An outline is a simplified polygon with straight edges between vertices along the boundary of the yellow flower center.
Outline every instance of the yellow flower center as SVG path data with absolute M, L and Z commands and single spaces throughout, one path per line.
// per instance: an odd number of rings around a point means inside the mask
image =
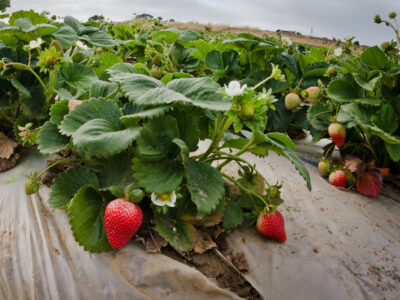
M 165 201 L 169 201 L 170 199 L 170 194 L 166 193 L 164 193 L 159 195 L 158 194 L 158 199 L 165 202 Z

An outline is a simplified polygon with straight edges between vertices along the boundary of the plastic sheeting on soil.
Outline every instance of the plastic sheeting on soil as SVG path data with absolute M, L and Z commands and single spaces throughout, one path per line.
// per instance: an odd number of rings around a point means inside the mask
M 37 195 L 32 197 L 26 196 L 24 190 L 25 174 L 33 170 L 39 170 L 45 166 L 45 158 L 33 153 L 21 161 L 17 167 L 0 175 L 0 232 L 1 236 L 0 249 L 0 299 L 38 299 L 42 300 L 73 299 L 116 299 L 120 300 L 135 299 L 236 299 L 235 294 L 217 287 L 215 283 L 196 270 L 160 254 L 147 254 L 141 244 L 131 243 L 120 250 L 97 254 L 86 252 L 74 241 L 66 213 L 60 210 L 53 211 L 47 206 L 48 189 L 43 187 Z
M 400 299 L 400 204 L 381 196 L 375 199 L 367 198 L 355 193 L 341 191 L 331 186 L 320 177 L 316 168 L 307 165 L 312 179 L 313 191 L 308 192 L 304 181 L 286 159 L 271 154 L 266 160 L 246 155 L 271 183 L 283 182 L 283 196 L 285 203 L 279 208 L 285 216 L 288 239 L 285 244 L 279 244 L 263 238 L 257 234 L 254 228 L 241 228 L 234 231 L 228 238 L 231 248 L 245 253 L 250 270 L 245 277 L 266 299 Z M 0 227 L 2 236 L 0 247 L 0 299 L 204 299 L 208 297 L 215 299 L 236 299 L 236 295 L 217 287 L 214 280 L 208 279 L 196 270 L 160 254 L 146 254 L 143 245 L 132 243 L 118 251 L 96 254 L 87 253 L 74 241 L 65 211 L 51 211 L 47 205 L 48 189 L 41 189 L 39 196 L 28 197 L 24 193 L 25 173 L 45 167 L 45 160 L 37 154 L 31 154 L 23 159 L 16 168 L 0 175 Z M 234 175 L 235 169 L 231 166 L 227 170 Z

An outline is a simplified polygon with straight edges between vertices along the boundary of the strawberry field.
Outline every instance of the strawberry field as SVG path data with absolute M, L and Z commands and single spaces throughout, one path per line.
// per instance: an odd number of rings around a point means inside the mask
M 41 274 L 51 274 L 48 287 L 34 283 L 30 293 L 9 282 L 11 277 L 2 272 L 0 279 L 4 286 L 0 291 L 5 299 L 12 297 L 53 299 L 55 293 L 67 294 L 68 288 L 59 286 L 58 271 L 65 270 L 74 283 L 79 273 L 86 279 L 85 266 L 98 273 L 98 281 L 110 286 L 105 291 L 93 285 L 92 295 L 77 284 L 74 294 L 76 298 L 109 297 L 135 295 L 139 298 L 180 297 L 187 299 L 193 292 L 198 299 L 215 294 L 218 299 L 241 297 L 249 299 L 295 297 L 297 289 L 304 299 L 342 299 L 381 295 L 398 298 L 400 247 L 399 193 L 400 159 L 400 71 L 397 41 L 362 49 L 348 39 L 334 47 L 316 47 L 294 43 L 288 38 L 166 28 L 162 22 L 152 19 L 117 25 L 103 20 L 83 22 L 69 16 L 62 19 L 29 10 L 0 15 L 0 127 L 0 182 L 5 195 L 0 202 L 4 214 L 0 220 L 4 241 L 0 251 L 4 270 L 14 270 L 28 259 L 9 254 L 26 251 L 38 254 L 33 260 L 44 266 Z M 279 284 L 274 287 L 275 276 L 286 277 L 300 269 L 310 281 L 295 276 L 287 291 Z M 155 260 L 159 262 L 159 269 L 178 277 L 161 283 L 151 276 Z M 311 248 L 312 255 L 321 255 L 317 260 L 303 253 L 315 238 L 306 232 L 316 233 L 319 244 Z M 30 228 L 23 242 L 15 244 L 9 236 Z M 319 287 L 326 283 L 326 289 L 311 296 L 300 286 Z M 131 290 L 123 285 L 125 279 L 133 286 L 143 286 L 148 276 L 153 289 L 137 288 Z M 300 138 L 313 155 L 295 149 Z M 330 257 L 345 263 L 343 269 L 337 269 Z M 188 265 L 217 280 L 211 282 Z M 102 274 L 102 264 L 108 264 L 110 274 Z M 0 9 L 6 10 L 10 3 L 0 0 Z M 61 251 L 64 262 L 52 251 Z M 186 266 L 173 267 L 178 260 Z M 204 265 L 216 261 L 208 270 Z M 377 16 L 375 23 L 386 22 Z M 193 276 L 195 283 L 184 282 Z M 274 261 L 271 266 L 264 253 Z M 136 275 L 132 265 L 142 272 Z M 342 281 L 351 282 L 340 288 Z M 358 247 L 362 254 L 352 252 Z M 256 264 L 269 267 L 257 269 Z

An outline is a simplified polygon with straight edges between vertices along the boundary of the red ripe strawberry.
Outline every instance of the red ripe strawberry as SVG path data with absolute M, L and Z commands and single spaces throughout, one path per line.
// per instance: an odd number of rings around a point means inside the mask
M 342 124 L 338 123 L 331 123 L 328 128 L 328 131 L 330 136 L 336 145 L 339 147 L 343 146 L 346 136 L 346 129 Z
M 336 170 L 329 175 L 329 180 L 330 184 L 334 185 L 334 186 L 342 188 L 346 188 L 346 177 L 345 173 L 341 170 Z
M 106 233 L 108 240 L 110 244 L 113 248 L 120 248 L 127 244 L 131 238 L 135 235 L 137 231 L 140 227 L 142 222 L 143 214 L 141 208 L 137 205 L 126 200 L 121 198 L 119 198 L 110 202 L 106 207 L 104 221 Z
M 68 108 L 70 111 L 74 109 L 76 105 L 80 104 L 82 101 L 80 100 L 73 99 L 69 100 L 68 104 Z
M 281 243 L 286 242 L 286 234 L 284 226 L 284 219 L 282 215 L 279 211 L 276 211 L 272 213 L 261 213 L 258 217 L 256 227 L 258 232 L 263 235 L 267 237 L 271 238 Z

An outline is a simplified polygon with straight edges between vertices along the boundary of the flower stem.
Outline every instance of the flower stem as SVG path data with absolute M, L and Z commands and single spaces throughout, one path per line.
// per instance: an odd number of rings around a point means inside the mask
M 255 90 L 259 87 L 264 84 L 271 79 L 272 79 L 272 76 L 270 76 L 268 77 L 259 83 L 250 89 Z

